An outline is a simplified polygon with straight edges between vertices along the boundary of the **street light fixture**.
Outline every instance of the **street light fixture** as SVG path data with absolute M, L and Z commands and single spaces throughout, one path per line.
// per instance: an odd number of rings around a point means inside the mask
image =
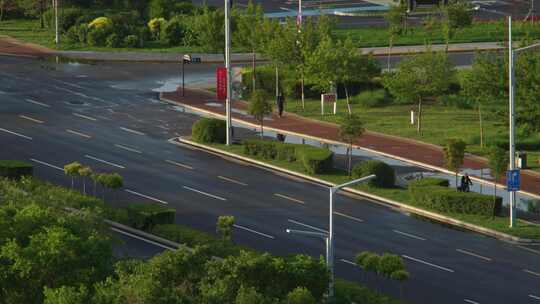
M 340 190 L 346 187 L 354 185 L 360 183 L 368 181 L 376 177 L 376 175 L 371 175 L 357 179 L 338 185 L 329 188 L 330 192 L 329 201 L 329 232 L 325 233 L 297 230 L 290 229 L 286 229 L 286 232 L 290 234 L 297 234 L 311 237 L 315 237 L 322 238 L 326 243 L 326 258 L 327 268 L 330 274 L 329 288 L 328 292 L 329 298 L 334 298 L 334 243 L 333 220 L 333 213 L 334 194 Z
M 509 32 L 509 41 L 508 45 L 509 49 L 509 158 L 510 162 L 509 167 L 509 171 L 516 170 L 516 165 L 515 158 L 516 154 L 515 147 L 515 60 L 520 52 L 532 49 L 540 46 L 540 43 L 533 44 L 529 46 L 516 49 L 513 49 L 512 42 L 512 17 L 508 16 Z M 509 193 L 510 215 L 510 228 L 514 227 L 516 223 L 516 192 L 512 189 Z

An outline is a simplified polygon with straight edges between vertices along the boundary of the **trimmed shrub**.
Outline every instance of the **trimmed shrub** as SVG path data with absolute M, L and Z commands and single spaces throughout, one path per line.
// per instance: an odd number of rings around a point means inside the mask
M 243 141 L 244 153 L 253 156 L 260 157 L 264 159 L 276 159 L 277 155 L 277 147 L 279 144 L 278 142 L 265 140 L 252 139 Z
M 89 31 L 87 35 L 87 43 L 91 46 L 104 46 L 108 35 L 108 31 L 103 28 L 94 28 Z
M 88 27 L 93 30 L 98 29 L 104 29 L 112 27 L 113 24 L 112 23 L 111 19 L 106 17 L 98 17 L 88 24 Z
M 125 47 L 130 48 L 135 48 L 139 46 L 139 38 L 135 35 L 129 35 L 125 37 L 123 43 Z
M 486 216 L 500 215 L 502 208 L 502 197 L 497 197 L 494 202 L 493 196 L 467 192 L 458 192 L 454 189 L 437 186 L 425 186 L 410 184 L 409 189 L 413 203 L 419 207 L 438 212 L 451 213 L 472 214 Z
M 66 32 L 65 37 L 66 41 L 69 43 L 78 43 L 79 41 L 79 27 L 77 26 L 73 26 Z
M 145 230 L 151 230 L 154 226 L 158 225 L 167 224 L 173 224 L 175 220 L 176 209 L 168 208 L 152 204 L 130 204 L 127 208 L 129 225 L 135 228 Z
M 390 99 L 387 93 L 384 89 L 380 89 L 371 91 L 365 91 L 351 98 L 351 104 L 357 104 L 365 108 L 380 107 L 389 104 L 391 100 Z
M 197 142 L 202 143 L 225 143 L 226 139 L 226 123 L 224 120 L 209 118 L 202 118 L 194 124 L 192 128 L 192 139 Z
M 354 283 L 346 281 L 340 279 L 336 279 L 335 286 L 335 294 L 334 303 L 337 304 L 363 303 L 378 304 L 402 304 L 403 302 L 389 297 L 384 295 L 364 286 Z
M 85 22 L 84 24 L 80 24 L 77 28 L 77 33 L 79 42 L 84 43 L 88 42 L 87 41 L 88 33 L 88 26 Z
M 389 277 L 395 272 L 405 270 L 405 266 L 403 260 L 400 256 L 394 254 L 384 253 L 379 260 L 379 263 L 377 267 L 377 272 L 382 275 L 388 277 Z
M 425 186 L 432 186 L 449 187 L 449 180 L 441 178 L 423 178 L 414 181 L 408 184 L 410 185 L 418 187 Z
M 117 48 L 121 46 L 121 39 L 118 35 L 113 33 L 107 37 L 106 44 L 107 47 L 112 48 Z
M 319 148 L 308 146 L 298 147 L 296 150 L 296 154 L 297 160 L 301 162 L 303 166 L 305 171 L 309 174 L 319 174 L 331 171 L 333 168 L 333 152 L 327 149 Z
M 294 162 L 297 160 L 296 151 L 297 149 L 301 148 L 301 145 L 293 144 L 281 143 L 276 146 L 276 158 L 279 160 L 290 162 Z
M 371 186 L 379 187 L 384 188 L 389 188 L 394 187 L 395 183 L 395 171 L 392 167 L 385 163 L 381 161 L 375 160 L 368 160 L 355 165 L 353 168 L 352 173 L 355 178 L 359 178 L 370 175 L 375 174 L 376 178 L 370 180 L 368 183 Z
M 16 160 L 0 160 L 0 177 L 8 178 L 17 180 L 24 176 L 33 176 L 33 165 L 27 162 Z

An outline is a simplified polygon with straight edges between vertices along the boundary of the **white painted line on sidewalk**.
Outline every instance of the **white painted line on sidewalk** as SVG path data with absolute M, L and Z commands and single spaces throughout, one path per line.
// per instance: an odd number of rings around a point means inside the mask
M 183 186 L 184 189 L 201 194 L 212 198 L 224 201 L 228 200 L 227 199 L 202 191 L 186 186 Z
M 218 178 L 223 180 L 237 184 L 243 186 L 248 186 L 248 184 L 238 181 L 237 180 L 222 176 L 218 176 Z
M 340 260 L 340 261 L 345 263 L 348 264 L 355 266 L 357 266 L 356 263 L 353 262 L 349 260 L 343 259 Z
M 111 230 L 124 235 L 134 238 L 153 245 L 169 250 L 174 251 L 178 250 L 177 249 L 164 245 L 161 244 L 138 236 L 112 227 Z
M 30 160 L 37 163 L 47 166 L 51 168 L 56 169 L 60 171 L 64 172 L 64 169 L 60 167 L 47 163 L 43 161 L 38 160 L 33 158 L 30 159 Z
M 92 121 L 97 121 L 97 119 L 92 117 L 77 113 L 73 113 L 74 116 L 85 119 Z
M 134 195 L 148 199 L 162 204 L 168 205 L 169 203 L 165 201 L 161 200 L 151 196 L 142 194 L 134 191 L 133 190 L 125 189 L 124 191 Z
M 261 232 L 259 232 L 249 228 L 235 224 L 233 226 L 236 228 L 250 232 L 267 238 L 274 239 L 275 239 L 275 237 Z
M 76 135 L 89 139 L 93 137 L 92 136 L 76 131 L 70 129 L 66 129 L 66 132 Z
M 461 253 L 475 257 L 482 259 L 486 261 L 492 261 L 492 259 L 469 251 L 461 249 L 457 249 L 455 250 Z
M 89 155 L 85 155 L 85 158 L 91 159 L 99 162 L 113 166 L 121 169 L 125 169 L 125 167 L 121 165 L 116 164 L 102 159 Z
M 274 193 L 274 196 L 282 198 L 293 202 L 301 204 L 305 204 L 305 202 L 301 200 L 296 199 L 288 196 L 277 193 Z
M 464 302 L 472 304 L 479 304 L 481 303 L 468 299 L 464 299 Z
M 173 165 L 187 169 L 191 170 L 195 169 L 193 167 L 177 162 L 170 160 L 165 160 L 165 162 L 166 162 Z
M 529 274 L 540 277 L 540 273 L 530 270 L 527 269 L 523 269 L 523 271 Z
M 115 144 L 114 146 L 121 149 L 132 152 L 140 154 L 144 153 L 143 152 L 126 146 L 118 144 Z
M 530 294 L 529 297 L 537 300 L 540 300 L 540 297 L 538 296 L 537 296 Z
M 403 258 L 418 262 L 419 263 L 433 267 L 441 270 L 449 272 L 454 273 L 454 270 L 444 267 L 434 264 L 428 262 L 415 258 L 406 255 L 402 255 Z
M 139 135 L 143 136 L 147 135 L 146 134 L 135 130 L 123 127 L 120 127 L 120 129 L 125 131 L 128 132 Z
M 25 99 L 25 101 L 26 101 L 33 104 L 39 105 L 45 107 L 50 108 L 50 105 L 43 103 L 30 99 Z
M 342 213 L 338 212 L 334 212 L 335 215 L 338 215 L 354 221 L 360 222 L 364 222 L 364 220 L 358 218 Z
M 45 122 L 43 121 L 38 119 L 32 118 L 28 116 L 24 115 L 19 115 L 20 118 L 28 120 L 36 123 L 42 124 Z
M 292 223 L 309 228 L 320 232 L 328 234 L 329 232 L 327 231 L 313 226 L 299 222 L 294 220 L 288 219 L 289 222 Z
M 0 131 L 14 135 L 28 140 L 32 140 L 32 138 L 18 133 L 16 132 L 11 131 L 6 129 L 0 128 Z
M 393 229 L 395 230 L 391 230 L 394 232 L 401 235 L 406 236 L 410 238 L 416 239 L 419 240 L 426 241 L 426 239 L 419 236 L 418 236 L 404 232 L 397 230 Z

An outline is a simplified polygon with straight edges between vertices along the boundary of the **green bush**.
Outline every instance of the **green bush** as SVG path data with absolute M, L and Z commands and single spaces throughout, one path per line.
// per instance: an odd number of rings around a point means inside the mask
M 185 26 L 183 20 L 181 16 L 176 16 L 167 22 L 162 29 L 161 39 L 166 42 L 170 46 L 177 46 L 181 44 L 184 38 Z
M 16 160 L 0 160 L 0 177 L 12 179 L 19 179 L 24 176 L 33 176 L 33 165 L 27 162 Z
M 75 8 L 65 8 L 60 11 L 59 18 L 59 22 L 60 30 L 64 32 L 74 26 L 78 24 L 77 22 L 83 14 L 82 10 Z M 45 24 L 47 28 L 55 28 L 55 16 L 54 9 L 50 9 L 45 12 L 43 16 L 44 16 Z
M 405 265 L 402 258 L 399 256 L 394 254 L 384 253 L 381 257 L 379 261 L 379 263 L 377 267 L 377 272 L 382 275 L 388 277 L 390 277 L 394 272 L 399 271 L 405 270 Z
M 69 43 L 78 43 L 79 41 L 79 27 L 77 26 L 72 26 L 66 33 L 64 37 L 65 37 L 65 40 Z
M 322 148 L 318 148 L 305 145 L 305 146 L 296 148 L 296 156 L 297 160 L 301 162 L 303 166 L 305 171 L 309 174 L 320 174 L 324 173 L 329 172 L 333 169 L 333 152 L 327 149 Z
M 453 95 L 445 95 L 441 97 L 440 96 L 440 101 L 444 106 L 459 109 L 472 109 L 476 106 L 475 105 L 474 101 L 469 98 L 465 96 L 451 94 Z
M 129 35 L 125 37 L 123 43 L 125 47 L 131 48 L 135 48 L 139 46 L 139 38 L 135 35 Z
M 361 92 L 361 93 L 351 98 L 351 104 L 357 104 L 365 108 L 380 107 L 388 104 L 391 102 L 390 98 L 387 93 L 385 89 L 380 89 L 376 90 L 373 90 Z
M 112 48 L 117 48 L 121 46 L 121 39 L 117 34 L 113 33 L 107 37 L 106 44 L 107 47 Z
M 154 226 L 158 225 L 167 224 L 173 224 L 175 220 L 175 216 L 176 212 L 174 208 L 166 208 L 158 205 L 152 204 L 130 204 L 127 208 L 128 217 L 129 225 L 135 228 L 145 230 L 151 230 Z
M 243 141 L 243 150 L 245 154 L 258 157 L 269 160 L 270 159 L 276 159 L 277 155 L 277 147 L 279 143 L 274 141 L 253 139 Z
M 293 144 L 281 143 L 283 144 L 278 144 L 276 147 L 276 158 L 279 160 L 290 162 L 295 162 L 297 159 L 296 150 L 300 148 L 301 146 L 302 145 Z
M 84 23 L 77 26 L 77 33 L 79 42 L 83 43 L 87 43 L 88 33 L 88 25 L 85 23 Z
M 337 304 L 363 303 L 376 304 L 398 304 L 403 302 L 378 293 L 368 288 L 355 283 L 350 282 L 339 279 L 335 280 L 335 296 L 334 303 Z
M 392 167 L 385 163 L 381 161 L 375 160 L 370 160 L 361 162 L 353 167 L 352 173 L 355 178 L 359 178 L 375 174 L 376 178 L 370 180 L 368 183 L 371 186 L 379 187 L 384 188 L 389 188 L 394 187 L 395 183 L 395 171 Z
M 192 139 L 197 142 L 202 143 L 225 143 L 226 139 L 226 123 L 224 120 L 209 118 L 202 118 L 193 125 L 192 130 Z
M 423 178 L 414 181 L 410 183 L 410 185 L 419 187 L 422 186 L 432 186 L 449 187 L 449 180 L 441 178 Z
M 409 184 L 409 190 L 413 203 L 419 207 L 438 212 L 449 213 L 456 213 L 489 216 L 500 215 L 502 207 L 502 197 L 497 197 L 494 203 L 494 196 L 468 192 L 459 192 L 454 189 L 437 186 L 428 186 Z
M 109 33 L 109 31 L 105 28 L 101 27 L 97 27 L 90 30 L 87 35 L 87 43 L 91 46 L 104 46 L 106 42 L 106 39 Z

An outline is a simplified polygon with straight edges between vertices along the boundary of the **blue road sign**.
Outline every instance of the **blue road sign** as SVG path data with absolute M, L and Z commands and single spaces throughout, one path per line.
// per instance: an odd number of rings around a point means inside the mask
M 518 170 L 511 170 L 507 171 L 507 190 L 510 191 L 516 191 L 520 190 L 520 171 Z

